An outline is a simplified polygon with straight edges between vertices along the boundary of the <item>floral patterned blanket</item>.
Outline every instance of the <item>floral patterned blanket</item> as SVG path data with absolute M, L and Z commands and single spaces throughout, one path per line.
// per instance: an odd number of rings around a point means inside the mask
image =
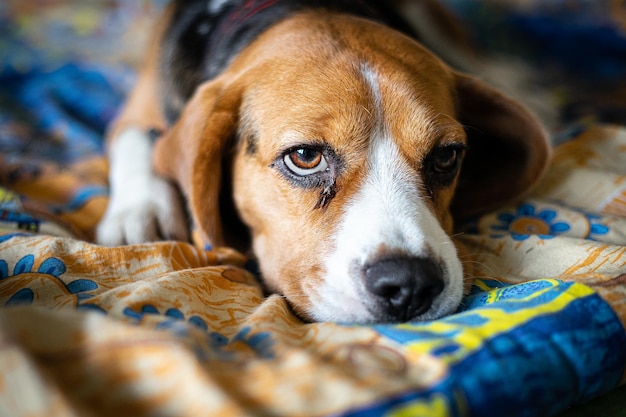
M 0 23 L 11 29 L 0 36 L 0 87 L 0 377 L 0 416 L 142 415 L 255 415 L 532 416 L 551 415 L 610 391 L 626 380 L 626 129 L 607 116 L 624 114 L 608 112 L 593 120 L 569 124 L 560 131 L 554 162 L 545 180 L 526 201 L 482 216 L 464 227 L 462 238 L 472 251 L 477 272 L 472 291 L 456 314 L 430 323 L 366 326 L 300 322 L 291 312 L 281 296 L 264 297 L 256 277 L 245 269 L 246 258 L 227 247 L 205 252 L 181 241 L 108 248 L 91 243 L 94 227 L 107 204 L 106 165 L 102 151 L 102 134 L 135 76 L 129 65 L 135 55 L 101 40 L 118 37 L 118 28 L 137 27 L 158 7 L 157 3 L 122 1 L 114 8 L 97 3 L 10 1 L 0 5 Z M 68 53 L 67 41 L 77 38 L 77 48 Z M 129 37 L 124 45 L 132 50 L 136 37 Z M 615 99 L 611 110 L 626 103 Z M 465 10 L 469 19 L 481 14 Z

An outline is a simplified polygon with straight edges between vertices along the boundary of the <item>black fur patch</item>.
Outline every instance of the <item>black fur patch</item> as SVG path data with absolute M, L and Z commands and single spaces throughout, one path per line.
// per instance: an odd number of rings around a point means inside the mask
M 229 0 L 215 13 L 210 12 L 210 0 L 178 0 L 174 3 L 173 17 L 163 39 L 160 62 L 163 84 L 162 86 L 166 117 L 171 124 L 178 118 L 183 107 L 199 84 L 216 76 L 227 66 L 238 53 L 269 27 L 297 12 L 309 9 L 321 9 L 344 12 L 385 23 L 415 38 L 417 34 L 382 0 Z
M 256 154 L 258 149 L 258 139 L 255 134 L 251 134 L 246 136 L 246 154 L 251 156 Z

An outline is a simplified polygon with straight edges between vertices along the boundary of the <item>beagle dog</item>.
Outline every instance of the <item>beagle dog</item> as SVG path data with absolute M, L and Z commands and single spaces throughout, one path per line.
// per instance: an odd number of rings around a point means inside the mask
M 433 320 L 457 310 L 471 277 L 462 246 L 454 237 L 453 223 L 512 201 L 529 190 L 545 171 L 551 152 L 543 125 L 525 107 L 473 77 L 457 71 L 466 60 L 454 55 L 465 40 L 439 24 L 449 19 L 434 1 L 334 0 L 182 0 L 171 2 L 160 22 L 137 83 L 108 136 L 111 193 L 109 206 L 97 230 L 99 242 L 110 246 L 165 239 L 190 240 L 203 247 L 229 245 L 243 251 L 251 247 L 268 290 L 283 295 L 296 313 L 305 320 L 351 323 L 371 323 Z M 437 55 L 423 45 L 444 47 Z

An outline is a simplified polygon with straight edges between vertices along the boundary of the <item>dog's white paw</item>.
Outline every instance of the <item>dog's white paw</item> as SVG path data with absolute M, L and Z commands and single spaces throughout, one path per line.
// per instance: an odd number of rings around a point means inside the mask
M 111 190 L 109 204 L 103 218 L 97 227 L 96 238 L 98 243 L 109 246 L 140 243 L 161 240 L 174 240 L 189 241 L 189 233 L 181 198 L 175 186 L 153 173 L 151 165 L 151 155 L 152 147 L 150 139 L 143 131 L 136 129 L 129 129 L 116 138 L 110 153 L 110 173 L 109 177 Z
M 113 194 L 106 212 L 97 229 L 97 239 L 98 243 L 109 246 L 139 243 L 161 240 L 174 240 L 189 241 L 188 228 L 178 192 L 173 185 L 160 178 L 153 177 L 146 184 L 140 185 L 138 181 L 129 181 L 136 183 L 124 188 L 129 192 L 122 195 Z

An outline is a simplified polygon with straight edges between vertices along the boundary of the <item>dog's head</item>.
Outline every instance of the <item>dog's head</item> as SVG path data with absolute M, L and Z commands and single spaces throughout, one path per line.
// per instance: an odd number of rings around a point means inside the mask
M 267 31 L 237 57 L 225 74 L 199 88 L 177 123 L 158 145 L 155 163 L 162 173 L 176 179 L 188 198 L 191 213 L 205 240 L 213 244 L 224 244 L 223 227 L 218 202 L 223 178 L 230 178 L 237 213 L 251 231 L 253 246 L 267 287 L 285 296 L 298 314 L 312 320 L 366 323 L 434 319 L 456 311 L 467 284 L 458 246 L 451 237 L 454 217 L 466 217 L 510 201 L 529 189 L 543 172 L 550 152 L 542 127 L 523 107 L 476 80 L 453 71 L 413 40 L 375 23 L 346 16 L 301 15 L 288 20 Z

